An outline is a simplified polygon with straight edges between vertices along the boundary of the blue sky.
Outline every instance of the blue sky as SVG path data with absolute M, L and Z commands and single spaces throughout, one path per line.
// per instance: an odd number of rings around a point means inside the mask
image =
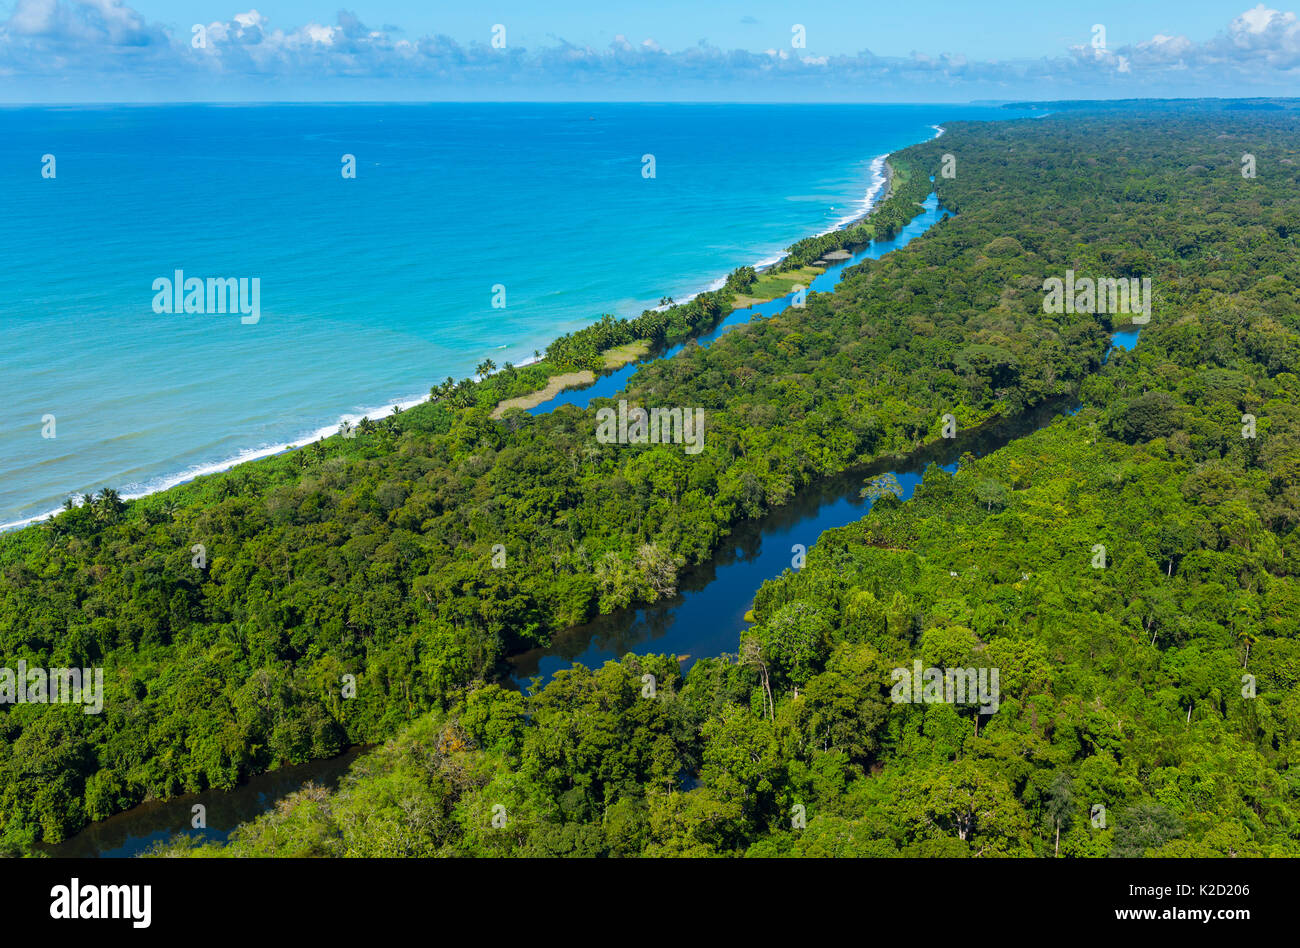
M 619 2 L 615 0 L 502 0 L 460 4 L 383 0 L 262 0 L 254 6 L 226 0 L 0 0 L 0 102 L 388 99 L 625 99 L 771 101 L 961 101 L 989 99 L 1292 94 L 1300 87 L 1300 22 L 1290 9 L 1240 1 L 1093 2 L 930 0 L 924 3 L 812 4 L 754 0 Z M 493 26 L 504 25 L 504 47 L 493 45 Z M 202 45 L 193 43 L 194 25 L 202 25 Z M 796 44 L 795 24 L 803 26 L 804 45 Z
M 1184 33 L 1194 40 L 1207 40 L 1251 4 L 1240 2 L 1139 2 L 1119 0 L 1053 4 L 1039 0 L 998 0 L 990 5 L 969 0 L 942 0 L 915 5 L 892 2 L 810 4 L 766 1 L 706 2 L 699 0 L 648 0 L 632 3 L 561 0 L 517 0 L 466 4 L 373 0 L 342 4 L 366 24 L 400 26 L 408 37 L 444 33 L 462 42 L 487 38 L 492 23 L 506 23 L 511 40 L 531 46 L 563 41 L 605 47 L 620 33 L 637 43 L 648 38 L 671 50 L 694 45 L 703 38 L 720 47 L 756 50 L 788 44 L 791 25 L 803 22 L 809 33 L 808 49 L 815 53 L 852 54 L 867 48 L 881 55 L 906 56 L 914 50 L 932 53 L 951 52 L 986 58 L 1036 57 L 1064 50 L 1069 44 L 1090 41 L 1093 23 L 1110 23 L 1110 42 L 1137 43 L 1159 33 Z M 219 19 L 223 8 L 207 0 L 141 0 L 132 6 L 150 19 L 179 26 Z M 308 22 L 333 23 L 339 4 L 320 0 L 270 0 L 258 7 L 279 29 Z

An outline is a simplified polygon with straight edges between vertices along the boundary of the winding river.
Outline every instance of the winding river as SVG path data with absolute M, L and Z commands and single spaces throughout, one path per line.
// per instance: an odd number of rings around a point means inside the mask
M 683 571 L 677 595 L 648 607 L 621 610 L 556 635 L 551 646 L 512 656 L 510 678 L 517 687 L 527 688 L 535 677 L 544 681 L 576 661 L 593 668 L 633 651 L 670 653 L 682 657 L 684 672 L 697 658 L 735 652 L 754 594 L 762 583 L 792 566 L 795 545 L 811 548 L 823 531 L 853 522 L 865 515 L 871 503 L 858 495 L 864 479 L 892 472 L 908 499 L 931 462 L 952 472 L 963 452 L 983 456 L 1050 423 L 1059 414 L 1077 409 L 1074 398 L 1045 403 L 1022 415 L 996 422 L 904 456 L 891 458 L 808 485 L 796 493 L 791 502 L 761 518 L 738 523 L 708 563 Z M 213 791 L 146 803 L 90 826 L 64 843 L 42 848 L 48 855 L 63 857 L 121 857 L 141 854 L 158 842 L 179 833 L 224 841 L 234 827 L 273 807 L 278 800 L 310 783 L 334 787 L 363 748 L 354 747 L 339 757 L 283 768 L 258 776 L 231 791 Z M 905 246 L 946 216 L 932 193 L 920 213 L 893 239 L 876 241 L 813 280 L 809 290 L 823 292 L 833 290 L 846 268 Z M 644 361 L 671 357 L 683 347 L 677 345 L 603 376 L 585 388 L 567 390 L 531 410 L 535 415 L 565 404 L 586 407 L 593 398 L 615 396 Z M 771 316 L 791 306 L 791 295 L 733 312 L 696 342 L 704 345 L 757 316 Z M 207 829 L 190 829 L 192 806 L 198 802 L 207 808 Z M 1130 349 L 1137 341 L 1138 329 L 1114 333 L 1112 346 Z
M 138 855 L 181 832 L 208 841 L 224 841 L 237 826 L 254 818 L 272 807 L 279 800 L 311 783 L 333 789 L 356 758 L 370 748 L 357 744 L 336 757 L 283 767 L 254 777 L 230 791 L 210 790 L 195 794 L 186 794 L 166 800 L 151 800 L 89 826 L 62 843 L 38 847 L 43 854 L 58 858 L 123 857 Z M 203 805 L 205 829 L 193 829 L 194 805 Z

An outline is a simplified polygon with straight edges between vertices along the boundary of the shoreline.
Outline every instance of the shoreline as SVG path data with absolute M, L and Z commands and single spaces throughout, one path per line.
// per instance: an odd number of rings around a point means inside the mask
M 268 444 L 243 450 L 231 457 L 219 461 L 195 463 L 181 471 L 157 476 L 133 489 L 123 490 L 120 495 L 124 501 L 138 500 L 213 474 L 225 473 L 241 465 L 299 449 L 337 433 L 342 424 L 356 425 L 363 417 L 375 421 L 392 416 L 394 405 L 403 411 L 429 401 L 430 394 L 395 399 L 374 410 L 343 413 L 333 423 L 320 426 L 308 433 L 274 445 Z M 893 193 L 894 173 L 888 160 L 895 152 L 886 152 L 872 158 L 869 167 L 871 179 L 854 212 L 842 218 L 829 228 L 808 236 L 821 236 L 850 228 L 867 217 Z M 66 509 L 61 505 L 49 511 L 11 522 L 0 524 L 0 534 L 14 532 L 49 520 Z M 760 274 L 771 270 L 789 255 L 789 247 L 774 258 L 766 258 L 750 266 Z M 725 275 L 674 304 L 687 303 L 703 293 L 719 289 L 727 282 Z M 546 386 L 534 393 L 509 400 L 521 407 L 534 407 L 521 403 L 549 390 L 557 376 L 551 376 Z M 545 360 L 530 355 L 514 365 L 522 368 Z M 68 494 L 80 506 L 85 500 L 85 494 L 73 491 Z M 552 397 L 563 389 L 589 383 L 570 379 Z M 941 126 L 932 125 L 937 138 L 945 132 Z M 771 301 L 755 299 L 748 306 Z M 492 415 L 498 419 L 496 412 L 503 409 L 499 404 Z M 544 403 L 547 398 L 540 398 L 534 405 Z M 658 311 L 669 307 L 652 307 Z
M 241 465 L 299 449 L 327 437 L 337 434 L 342 423 L 355 425 L 365 418 L 375 421 L 391 416 L 394 406 L 404 411 L 430 400 L 427 394 L 423 396 L 410 396 L 387 403 L 386 407 L 343 413 L 335 423 L 318 427 L 309 433 L 282 444 L 261 446 L 247 449 L 230 458 L 214 462 L 198 462 L 179 472 L 157 476 L 137 489 L 133 488 L 119 493 L 123 501 L 131 501 L 154 495 L 209 475 L 223 473 Z M 47 520 L 66 509 L 61 506 L 53 510 L 24 519 L 0 525 L 0 533 L 12 532 Z M 84 501 L 86 494 L 71 491 L 68 496 L 76 499 L 78 506 Z
M 844 217 L 832 228 L 813 236 L 823 236 L 851 228 L 870 217 L 875 208 L 886 201 L 892 196 L 895 179 L 893 168 L 889 161 L 892 152 L 872 159 L 871 170 L 873 179 L 864 199 L 864 208 L 855 214 Z M 786 294 L 780 291 L 776 296 L 758 295 L 752 296 L 746 293 L 738 293 L 732 304 L 732 313 L 769 302 Z M 776 276 L 775 270 L 789 255 L 788 251 L 777 259 L 761 266 L 755 266 L 755 271 L 760 280 L 766 275 Z M 826 272 L 826 268 L 813 264 L 805 264 L 802 269 L 809 280 Z
M 67 845 L 70 841 L 93 838 L 95 831 L 116 821 L 127 823 L 126 815 L 133 813 L 140 816 L 174 804 L 177 799 L 187 795 L 180 794 L 156 801 L 148 801 L 101 820 L 90 822 L 68 839 L 57 845 Z M 210 789 L 200 792 L 217 794 L 224 797 L 244 792 L 246 787 L 272 775 L 279 774 L 287 768 L 279 767 L 251 775 L 232 790 L 216 791 Z M 636 361 L 640 346 L 634 342 L 603 351 L 607 363 L 618 362 L 625 359 L 629 362 Z M 677 649 L 680 653 L 677 657 L 679 663 L 689 661 L 695 649 Z M 981 429 L 997 420 L 997 415 L 981 420 L 974 430 Z M 315 766 L 323 760 L 328 761 L 336 758 L 315 758 L 306 762 L 303 766 Z M 909 448 L 908 454 L 925 449 L 931 445 L 925 443 Z M 866 463 L 884 463 L 886 457 L 882 456 Z M 715 548 L 710 554 L 710 561 L 718 554 L 719 550 Z M 502 684 L 513 681 L 508 672 Z M 647 608 L 658 599 L 642 604 L 641 608 Z M 349 753 L 356 745 L 351 745 L 343 754 Z M 925 230 L 934 225 L 936 219 L 928 224 Z M 547 381 L 554 382 L 557 377 L 553 376 Z M 934 444 L 948 444 L 941 440 Z M 508 661 L 515 656 L 506 655 Z M 593 374 L 587 370 L 582 374 Z M 188 797 L 181 802 L 188 803 Z M 241 824 L 250 822 L 244 819 Z

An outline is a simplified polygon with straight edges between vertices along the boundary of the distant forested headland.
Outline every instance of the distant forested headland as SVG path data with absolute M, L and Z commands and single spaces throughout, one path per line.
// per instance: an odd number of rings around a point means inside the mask
M 1184 108 L 947 125 L 948 134 L 893 156 L 900 183 L 858 240 L 898 230 L 932 186 L 955 215 L 903 250 L 856 267 L 834 292 L 639 369 L 622 398 L 644 404 L 702 406 L 709 420 L 704 450 L 598 442 L 594 408 L 491 417 L 499 401 L 542 387 L 548 373 L 593 367 L 606 349 L 644 338 L 659 346 L 715 324 L 755 275 L 739 271 L 724 289 L 662 313 L 604 322 L 555 342 L 540 365 L 438 387 L 434 400 L 358 431 L 130 503 L 109 494 L 0 540 L 0 665 L 105 666 L 104 713 L 57 705 L 0 709 L 0 848 L 19 853 L 151 797 L 233 784 L 253 772 L 334 753 L 350 743 L 385 741 L 334 794 L 309 789 L 240 831 L 220 853 L 247 855 L 1300 855 L 1300 640 L 1300 473 L 1299 160 L 1295 121 L 1284 112 Z M 602 612 L 671 595 L 682 567 L 707 560 L 735 522 L 785 504 L 803 484 L 941 438 L 948 416 L 965 429 L 1076 393 L 1081 410 L 951 474 L 933 467 L 909 503 L 882 497 L 862 522 L 823 535 L 803 566 L 756 589 L 752 626 L 730 656 L 700 659 L 684 679 L 674 656 L 632 656 L 599 669 L 564 672 L 533 697 L 499 685 L 503 657 Z M 1138 349 L 1104 356 L 1119 315 L 1043 312 L 1043 282 L 1066 273 L 1151 280 L 1156 298 Z M 994 666 L 1001 672 L 999 708 L 891 701 L 891 670 L 919 661 L 934 667 Z

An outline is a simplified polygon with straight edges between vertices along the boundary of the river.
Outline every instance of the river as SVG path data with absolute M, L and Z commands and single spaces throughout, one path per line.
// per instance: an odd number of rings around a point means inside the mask
M 808 485 L 796 493 L 792 501 L 761 518 L 739 522 L 708 563 L 683 571 L 677 595 L 648 607 L 621 610 L 556 635 L 551 646 L 512 656 L 510 677 L 515 685 L 526 688 L 534 676 L 546 680 L 575 661 L 593 668 L 633 651 L 684 655 L 683 672 L 699 657 L 734 653 L 755 593 L 762 583 L 792 566 L 795 545 L 811 548 L 823 531 L 853 522 L 865 515 L 871 503 L 858 495 L 865 478 L 893 472 L 908 499 L 931 462 L 952 472 L 963 452 L 982 456 L 1049 423 L 1056 417 L 1075 408 L 1074 398 L 1047 402 L 1029 412 L 960 434 L 905 456 L 891 458 Z M 118 857 L 140 855 L 158 842 L 181 832 L 221 841 L 239 824 L 252 819 L 309 782 L 333 788 L 363 748 L 355 747 L 338 757 L 283 768 L 258 776 L 231 791 L 214 791 L 149 802 L 95 824 L 61 844 L 42 848 L 49 856 Z M 934 194 L 929 195 L 922 212 L 894 238 L 874 242 L 816 278 L 809 290 L 829 291 L 838 283 L 845 268 L 903 247 L 945 216 Z M 603 376 L 585 388 L 565 391 L 532 410 L 535 415 L 566 403 L 586 407 L 593 398 L 616 395 L 643 361 L 670 357 L 683 347 L 678 345 Z M 757 316 L 771 316 L 791 306 L 792 297 L 788 296 L 731 313 L 717 327 L 695 340 L 704 345 Z M 191 808 L 196 802 L 207 806 L 207 829 L 190 829 Z M 1137 343 L 1138 329 L 1114 333 L 1111 346 L 1128 349 Z
M 237 826 L 253 819 L 273 806 L 281 799 L 311 783 L 332 789 L 337 785 L 354 760 L 373 745 L 356 745 L 336 757 L 283 767 L 251 778 L 234 789 L 226 791 L 212 790 L 174 797 L 168 800 L 152 800 L 93 824 L 62 843 L 38 846 L 39 851 L 49 856 L 65 858 L 126 857 L 142 854 L 157 843 L 182 833 L 209 841 L 224 841 Z M 203 805 L 206 829 L 192 828 L 195 805 Z
M 846 268 L 870 259 L 878 259 L 888 253 L 903 247 L 928 230 L 948 213 L 939 208 L 937 196 L 932 192 L 922 205 L 923 210 L 893 238 L 874 241 L 843 262 L 834 264 L 812 280 L 808 288 L 809 292 L 829 292 L 838 284 Z M 604 375 L 588 386 L 566 390 L 531 409 L 530 414 L 544 414 L 566 403 L 585 409 L 593 399 L 612 397 L 622 390 L 636 370 L 645 362 L 670 358 L 684 347 L 685 343 L 653 353 L 646 358 Z M 793 301 L 793 293 L 748 308 L 735 310 L 707 333 L 694 337 L 693 341 L 706 346 L 726 332 L 759 316 L 772 316 L 790 307 Z

